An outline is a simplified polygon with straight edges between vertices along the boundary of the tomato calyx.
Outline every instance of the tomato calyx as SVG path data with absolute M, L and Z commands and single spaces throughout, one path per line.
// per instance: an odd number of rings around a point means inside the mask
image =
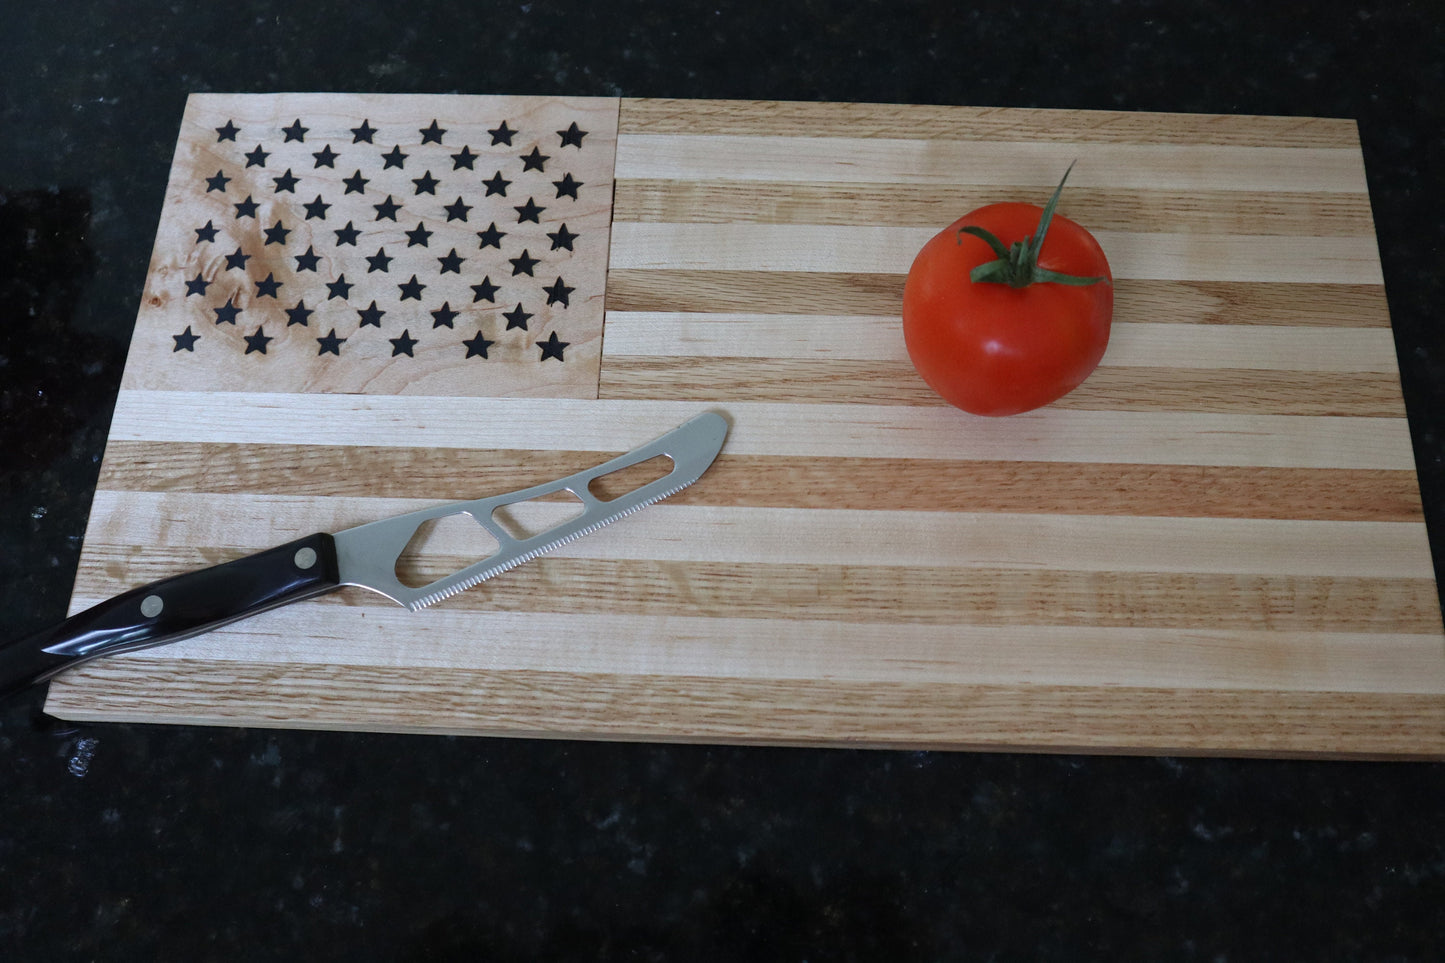
M 1063 187 L 1072 168 L 1071 164 L 1044 208 L 1037 229 L 1027 240 L 1016 241 L 1008 247 L 993 233 L 982 227 L 971 225 L 959 227 L 959 234 L 967 233 L 985 241 L 997 255 L 997 259 L 975 266 L 970 273 L 970 280 L 975 283 L 1003 283 L 1015 288 L 1023 288 L 1035 283 L 1056 283 L 1074 286 L 1088 286 L 1105 280 L 1102 276 L 1084 277 L 1054 271 L 1038 266 L 1038 258 L 1051 222 Z

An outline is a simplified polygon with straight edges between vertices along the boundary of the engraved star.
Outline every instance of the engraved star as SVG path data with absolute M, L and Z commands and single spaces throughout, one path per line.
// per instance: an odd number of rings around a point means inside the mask
M 178 352 L 182 350 L 190 351 L 194 353 L 194 344 L 201 337 L 193 333 L 191 327 L 188 325 L 182 334 L 172 336 L 176 343 L 172 352 Z
M 570 172 L 565 174 L 562 180 L 552 182 L 557 190 L 556 197 L 561 198 L 565 196 L 570 196 L 573 200 L 578 199 L 578 189 L 584 182 L 577 181 Z
M 548 232 L 547 236 L 552 240 L 552 250 L 565 249 L 569 251 L 574 251 L 573 243 L 580 235 L 569 231 L 565 223 L 560 226 L 558 231 L 554 232 Z
M 508 123 L 504 120 L 498 128 L 493 129 L 489 129 L 488 133 L 492 136 L 491 144 L 494 146 L 500 143 L 511 147 L 512 137 L 516 132 L 508 127 Z
M 199 295 L 204 296 L 207 288 L 212 282 L 205 279 L 202 274 L 198 272 L 197 276 L 193 280 L 186 281 L 187 293 L 187 297 L 194 295 Z
M 448 255 L 438 258 L 440 265 L 440 274 L 451 273 L 455 273 L 460 274 L 461 265 L 465 259 L 457 254 L 454 247 Z
M 344 273 L 335 281 L 326 283 L 329 293 L 328 300 L 333 299 L 345 299 L 349 297 L 350 290 L 353 285 L 346 281 Z
M 337 155 L 333 150 L 329 144 L 323 147 L 322 151 L 312 153 L 315 160 L 315 168 L 327 167 L 334 169 Z
M 196 243 L 209 242 L 214 242 L 217 233 L 217 229 L 209 219 L 207 224 L 200 228 L 194 229 L 197 236 Z
M 413 350 L 414 346 L 418 343 L 417 340 L 409 337 L 409 329 L 403 331 L 402 335 L 398 338 L 388 339 L 393 345 L 392 357 L 404 354 L 410 357 L 414 357 Z
M 254 150 L 245 154 L 247 162 L 245 166 L 248 168 L 255 166 L 263 168 L 269 153 L 263 149 L 262 145 L 258 144 Z
M 528 329 L 527 321 L 534 315 L 525 311 L 520 301 L 512 311 L 503 312 L 503 317 L 507 318 L 507 323 L 506 330 L 511 330 L 517 328 L 524 330 Z
M 440 182 L 427 170 L 422 177 L 413 179 L 413 183 L 416 185 L 415 194 L 418 195 L 425 193 L 435 196 L 435 192 L 436 185 Z
M 452 329 L 454 320 L 458 316 L 458 312 L 450 308 L 449 302 L 445 302 L 441 308 L 431 312 L 434 319 L 434 328 L 445 326 Z
M 396 214 L 400 209 L 401 205 L 395 202 L 390 194 L 384 202 L 372 206 L 377 212 L 376 220 L 388 219 L 394 222 L 397 220 Z
M 207 185 L 207 193 L 214 191 L 224 192 L 227 184 L 231 178 L 226 177 L 221 169 L 213 176 L 206 179 Z
M 480 301 L 484 300 L 495 303 L 495 295 L 499 287 L 491 282 L 489 276 L 485 276 L 480 284 L 470 286 L 475 293 L 474 303 Z
M 358 310 L 358 314 L 360 322 L 360 327 L 372 326 L 381 327 L 381 318 L 387 311 L 379 309 L 375 300 L 373 300 L 368 308 Z
M 372 273 L 376 271 L 389 272 L 389 265 L 393 258 L 387 255 L 382 247 L 373 255 L 366 258 L 369 264 L 368 273 Z
M 258 298 L 267 296 L 275 298 L 283 282 L 275 280 L 273 272 L 269 272 L 267 278 L 256 282 Z
M 302 126 L 298 117 L 291 126 L 282 129 L 285 136 L 284 142 L 292 142 L 290 141 L 304 142 L 305 135 L 310 129 Z
M 262 354 L 267 354 L 267 344 L 274 338 L 264 335 L 264 327 L 259 327 L 254 334 L 245 336 L 244 339 L 248 344 L 244 354 L 249 354 L 255 352 Z
M 487 189 L 484 196 L 489 196 L 496 194 L 506 197 L 506 188 L 512 182 L 503 178 L 500 169 L 490 178 L 482 181 Z
M 284 227 L 282 221 L 278 219 L 274 225 L 264 231 L 266 245 L 275 244 L 285 244 L 287 235 L 292 231 Z
M 325 219 L 327 211 L 331 205 L 326 203 L 318 193 L 314 200 L 304 205 L 307 213 L 306 220 L 315 219 Z
M 547 304 L 561 303 L 564 307 L 569 306 L 569 296 L 576 288 L 565 285 L 563 279 L 559 276 L 553 285 L 543 288 L 548 294 Z
M 383 155 L 384 165 L 383 170 L 393 167 L 400 168 L 404 168 L 405 161 L 408 155 L 402 152 L 399 145 L 395 145 L 391 151 Z
M 400 292 L 400 300 L 406 300 L 411 299 L 421 301 L 421 292 L 425 289 L 426 285 L 420 283 L 415 273 L 409 281 L 398 285 Z
M 226 255 L 226 270 L 237 269 L 245 271 L 245 262 L 252 256 L 243 253 L 242 249 L 238 247 L 236 251 L 230 255 Z
M 258 205 L 249 194 L 245 201 L 235 204 L 236 214 L 236 218 L 240 219 L 244 217 L 255 217 Z
M 495 342 L 485 339 L 480 329 L 473 338 L 462 341 L 467 347 L 467 358 L 478 356 L 484 359 L 488 358 L 487 349 Z
M 439 128 L 437 121 L 433 119 L 429 127 L 420 129 L 423 144 L 430 143 L 442 144 L 442 136 L 446 133 L 446 129 Z
M 347 225 L 343 228 L 335 230 L 336 242 L 338 246 L 347 245 L 355 246 L 360 232 L 359 229 L 354 228 L 353 223 L 348 221 Z
M 539 215 L 546 208 L 536 204 L 534 199 L 529 197 L 526 204 L 514 208 L 518 213 L 518 223 L 529 221 L 539 224 Z
M 224 306 L 212 309 L 216 315 L 216 324 L 229 323 L 234 325 L 242 310 L 234 304 L 234 295 Z
M 376 132 L 376 128 L 371 127 L 368 120 L 364 119 L 362 125 L 356 128 L 350 128 L 354 136 L 353 143 L 373 143 L 373 136 Z
M 448 223 L 454 220 L 459 220 L 465 222 L 468 220 L 468 213 L 473 207 L 465 204 L 460 195 L 453 204 L 443 206 L 447 213 L 447 219 Z
M 556 131 L 561 139 L 561 147 L 573 145 L 580 149 L 582 146 L 582 138 L 586 136 L 588 132 L 580 130 L 577 123 L 574 120 L 566 130 Z
M 229 118 L 225 125 L 221 127 L 215 128 L 218 135 L 217 142 L 234 141 L 239 130 Z
M 569 346 L 569 342 L 560 341 L 554 330 L 547 340 L 535 342 L 541 350 L 539 361 L 544 361 L 551 356 L 560 362 L 564 361 L 563 353 L 565 348 Z
M 297 263 L 296 271 L 316 271 L 320 258 L 314 251 L 314 246 L 308 246 L 307 251 L 300 255 L 296 255 L 295 259 Z
M 319 346 L 318 351 L 318 356 L 326 354 L 330 354 L 339 356 L 339 351 L 340 345 L 346 341 L 346 338 L 337 337 L 336 330 L 332 328 L 329 334 L 317 338 Z
M 528 251 L 525 249 L 519 257 L 509 259 L 513 267 L 513 277 L 521 274 L 525 274 L 529 276 L 534 276 L 533 268 L 540 261 L 531 257 Z
M 521 155 L 519 159 L 523 160 L 523 172 L 534 169 L 540 171 L 545 171 L 545 162 L 550 159 L 549 155 L 543 155 L 535 145 L 533 149 L 528 155 Z
M 469 170 L 474 170 L 474 162 L 478 155 L 470 151 L 469 146 L 464 146 L 460 152 L 451 155 L 454 162 L 454 166 L 453 170 L 457 170 L 465 168 Z
M 309 317 L 315 312 L 305 306 L 304 299 L 298 301 L 294 307 L 286 309 L 285 312 L 288 316 L 288 327 L 294 325 L 309 326 Z
M 364 193 L 365 187 L 369 180 L 363 177 L 359 169 L 350 177 L 343 179 L 343 182 L 346 186 L 345 194 L 356 193 Z
M 296 184 L 299 182 L 299 178 L 295 176 L 289 167 L 284 174 L 273 179 L 276 193 L 286 192 L 290 193 L 294 193 Z
M 506 232 L 502 232 L 498 230 L 495 222 L 492 222 L 486 230 L 476 233 L 480 240 L 479 249 L 491 246 L 500 250 L 500 242 L 502 237 L 506 236 Z
M 429 239 L 433 232 L 427 230 L 422 222 L 419 222 L 416 228 L 405 232 L 408 238 L 408 247 L 420 245 L 424 247 L 429 246 Z

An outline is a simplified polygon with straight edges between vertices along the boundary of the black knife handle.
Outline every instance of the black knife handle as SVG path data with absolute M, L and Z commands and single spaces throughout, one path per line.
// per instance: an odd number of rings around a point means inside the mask
M 178 641 L 280 605 L 321 594 L 340 586 L 334 540 L 327 533 L 318 533 L 243 558 L 150 583 L 103 602 L 41 632 L 0 646 L 0 697 L 7 696 L 81 662 L 109 654 Z

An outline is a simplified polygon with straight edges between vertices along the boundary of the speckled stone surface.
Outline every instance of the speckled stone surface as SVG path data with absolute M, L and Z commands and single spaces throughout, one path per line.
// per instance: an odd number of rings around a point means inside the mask
M 58 723 L 41 715 L 39 690 L 0 705 L 0 958 L 22 960 L 949 960 L 953 959 L 1438 960 L 1445 956 L 1445 765 L 1077 757 L 633 745 Z M 1445 19 L 1438 4 L 1100 2 L 1035 5 L 928 3 L 750 3 L 724 6 L 648 3 L 105 3 L 77 0 L 7 10 L 0 45 L 0 623 L 17 635 L 63 617 L 184 100 L 189 91 L 343 90 L 804 99 L 1340 116 L 1358 119 L 1436 560 L 1445 557 L 1445 343 L 1438 318 L 1445 289 Z

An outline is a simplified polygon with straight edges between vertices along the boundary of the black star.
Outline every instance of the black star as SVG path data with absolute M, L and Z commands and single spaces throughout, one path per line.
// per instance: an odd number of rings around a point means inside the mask
M 338 155 L 333 151 L 329 144 L 324 146 L 322 151 L 312 153 L 315 160 L 315 168 L 327 167 L 334 169 L 335 166 L 334 161 Z
M 485 339 L 480 329 L 472 339 L 465 339 L 463 343 L 467 346 L 467 358 L 478 356 L 484 359 L 488 358 L 487 349 L 495 342 Z
M 264 148 L 259 143 L 254 150 L 245 154 L 247 160 L 246 167 L 249 168 L 253 166 L 264 167 L 267 158 L 270 153 L 262 149 Z
M 282 282 L 276 280 L 272 271 L 266 279 L 256 282 L 258 298 L 267 296 L 275 298 L 279 289 L 282 285 Z
M 343 273 L 336 281 L 327 283 L 329 294 L 328 300 L 333 299 L 345 299 L 349 297 L 350 290 L 353 285 L 346 281 Z
M 433 233 L 425 228 L 424 223 L 419 222 L 416 228 L 405 232 L 408 237 L 408 247 L 413 246 L 428 246 L 429 238 Z
M 446 133 L 446 129 L 439 128 L 437 121 L 434 118 L 428 128 L 419 129 L 422 136 L 422 144 L 433 143 L 441 144 L 443 135 Z
M 259 326 L 257 330 L 253 335 L 248 335 L 244 338 L 247 343 L 245 354 L 256 352 L 263 354 L 267 354 L 267 344 L 274 338 L 264 335 L 264 328 Z
M 486 230 L 476 233 L 480 240 L 479 248 L 484 248 L 490 246 L 495 247 L 500 250 L 500 241 L 502 237 L 506 236 L 506 232 L 502 232 L 498 230 L 493 221 Z
M 460 195 L 453 204 L 443 206 L 447 213 L 447 221 L 460 220 L 464 222 L 468 220 L 468 213 L 471 208 L 471 206 L 464 203 Z
M 491 282 L 489 276 L 485 276 L 480 284 L 470 286 L 475 293 L 474 303 L 480 301 L 484 300 L 495 303 L 495 295 L 499 287 Z
M 557 132 L 561 140 L 561 148 L 572 144 L 580 149 L 582 146 L 582 139 L 586 136 L 588 132 L 579 129 L 578 125 L 575 121 L 570 124 L 568 129 Z
M 482 182 L 487 188 L 485 196 L 490 196 L 494 194 L 498 194 L 502 196 L 506 196 L 506 188 L 512 182 L 503 178 L 500 169 L 491 178 L 486 179 Z
M 328 353 L 339 356 L 339 346 L 348 339 L 337 337 L 333 327 L 329 334 L 316 339 L 319 345 L 318 352 L 318 357 Z
M 207 185 L 207 193 L 214 191 L 224 192 L 230 179 L 224 175 L 223 170 L 218 170 L 214 176 L 206 178 Z
M 546 208 L 536 204 L 533 198 L 529 198 L 525 205 L 515 207 L 518 213 L 518 223 L 529 221 L 539 224 L 539 215 Z
M 200 336 L 193 333 L 189 324 L 182 334 L 172 336 L 176 343 L 172 352 L 178 352 L 182 350 L 194 352 L 194 345 Z
M 388 169 L 392 167 L 403 168 L 407 155 L 401 151 L 400 146 L 396 145 L 391 151 L 383 155 L 384 165 L 383 170 Z
M 569 295 L 576 288 L 565 285 L 563 279 L 559 276 L 552 286 L 542 288 L 548 293 L 547 304 L 561 303 L 565 307 L 569 306 Z
M 460 267 L 465 259 L 457 254 L 454 247 L 448 255 L 438 258 L 441 266 L 439 274 L 452 273 L 461 274 Z
M 344 228 L 334 231 L 337 239 L 336 242 L 338 246 L 345 245 L 350 245 L 355 246 L 360 232 L 359 229 L 354 229 L 353 222 L 349 221 Z
M 291 232 L 290 229 L 285 228 L 282 222 L 278 219 L 274 225 L 270 228 L 265 229 L 264 233 L 266 238 L 265 244 L 285 244 L 287 235 Z
M 478 155 L 471 152 L 469 146 L 464 146 L 460 152 L 452 155 L 451 156 L 454 162 L 454 170 L 465 168 L 470 170 L 474 170 L 474 161 Z
M 529 276 L 534 276 L 533 268 L 540 261 L 531 257 L 525 248 L 521 255 L 516 258 L 509 259 L 513 267 L 513 277 L 521 274 L 525 274 Z
M 276 193 L 287 192 L 294 193 L 295 187 L 299 180 L 292 172 L 289 167 L 284 174 L 273 179 Z
M 569 196 L 574 199 L 578 199 L 578 189 L 584 182 L 576 181 L 570 172 L 565 174 L 562 180 L 552 182 L 557 189 L 556 197 L 560 198 L 565 196 Z
M 525 311 L 519 302 L 514 310 L 502 313 L 507 320 L 506 330 L 510 330 L 516 328 L 527 330 L 527 321 L 534 315 Z
M 245 270 L 245 262 L 252 256 L 243 253 L 242 249 L 238 247 L 234 253 L 226 256 L 226 265 L 228 270 L 233 269 Z
M 360 127 L 350 129 L 354 136 L 353 143 L 373 143 L 373 136 L 377 129 L 370 126 L 369 121 L 364 119 Z
M 294 307 L 287 309 L 285 313 L 288 315 L 288 327 L 294 325 L 309 326 L 309 318 L 313 311 L 305 306 L 304 299 L 298 301 Z
M 389 219 L 395 222 L 397 212 L 402 206 L 395 202 L 390 194 L 384 202 L 373 206 L 377 211 L 377 215 L 376 220 Z
M 434 328 L 444 326 L 449 328 L 453 328 L 453 322 L 459 313 L 449 307 L 449 302 L 445 302 L 441 308 L 431 312 L 434 319 Z
M 352 176 L 343 180 L 346 187 L 345 193 L 364 193 L 365 187 L 369 180 L 363 177 L 358 169 Z
M 385 254 L 384 247 L 382 247 L 373 255 L 366 258 L 369 265 L 368 274 L 376 271 L 389 272 L 389 265 L 393 258 Z
M 532 170 L 545 171 L 545 162 L 549 159 L 549 155 L 543 155 L 535 145 L 533 149 L 528 155 L 523 155 L 519 158 L 524 162 L 523 171 Z
M 228 119 L 225 125 L 221 127 L 215 128 L 218 135 L 217 142 L 230 141 L 235 141 L 239 129 L 234 125 L 233 121 Z
M 378 308 L 375 300 L 373 300 L 368 308 L 358 310 L 360 322 L 360 327 L 371 326 L 381 327 L 381 317 L 387 312 Z
M 420 178 L 413 179 L 413 182 L 416 186 L 415 193 L 418 195 L 425 193 L 435 196 L 435 188 L 438 182 L 428 171 Z
M 229 323 L 235 325 L 237 316 L 241 313 L 241 309 L 234 304 L 234 295 L 225 305 L 219 308 L 212 309 L 216 315 L 216 324 Z
M 249 194 L 245 201 L 235 204 L 236 214 L 237 219 L 245 217 L 255 217 L 258 205 Z
M 504 144 L 510 147 L 512 142 L 511 138 L 516 132 L 508 127 L 507 123 L 505 119 L 499 127 L 488 131 L 492 138 L 491 145 Z
M 574 251 L 573 243 L 580 235 L 569 231 L 564 223 L 560 226 L 558 231 L 554 232 L 548 232 L 547 236 L 553 241 L 551 250 L 557 250 L 563 248 L 569 251 Z
M 539 361 L 544 361 L 549 357 L 554 358 L 560 362 L 564 362 L 563 351 L 570 343 L 559 340 L 554 330 L 547 340 L 535 342 L 541 350 L 541 355 Z
M 303 254 L 295 256 L 297 264 L 296 271 L 316 271 L 320 258 L 314 251 L 314 246 L 308 246 L 308 250 Z
M 393 345 L 393 357 L 403 354 L 414 358 L 413 349 L 418 342 L 409 336 L 409 330 L 404 330 L 401 336 L 397 338 L 388 339 Z
M 201 228 L 195 229 L 197 237 L 196 243 L 207 242 L 214 242 L 217 232 L 217 230 L 210 219 L 207 224 Z
M 322 197 L 318 194 L 314 200 L 304 205 L 307 212 L 306 219 L 325 219 L 326 212 L 330 205 L 323 201 Z
M 205 279 L 202 274 L 198 272 L 197 276 L 193 279 L 186 282 L 187 292 L 187 297 L 194 295 L 199 295 L 204 296 L 207 288 L 211 282 Z
M 285 142 L 289 142 L 293 141 L 304 142 L 305 135 L 310 129 L 302 126 L 298 117 L 291 126 L 282 129 L 285 136 Z
M 421 292 L 425 289 L 426 285 L 420 283 L 414 273 L 409 281 L 398 285 L 401 292 L 400 300 L 414 299 L 420 301 L 421 299 Z

